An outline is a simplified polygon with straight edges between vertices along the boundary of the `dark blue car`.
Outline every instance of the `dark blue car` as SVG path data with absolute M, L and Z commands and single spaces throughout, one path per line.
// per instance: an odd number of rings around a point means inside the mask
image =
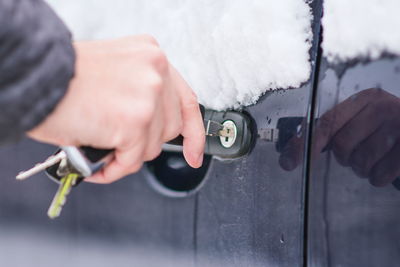
M 208 156 L 202 169 L 194 170 L 187 166 L 179 152 L 164 152 L 158 159 L 148 164 L 136 175 L 107 186 L 83 183 L 73 190 L 60 218 L 52 222 L 44 215 L 57 186 L 42 174 L 22 183 L 14 180 L 16 174 L 53 153 L 56 148 L 25 140 L 16 145 L 0 148 L 0 266 L 186 266 L 327 266 L 394 267 L 400 263 L 400 193 L 397 178 L 400 174 L 400 58 L 388 53 L 375 60 L 361 59 L 346 63 L 332 64 L 327 61 L 321 48 L 322 29 L 321 25 L 322 1 L 312 1 L 314 19 L 313 24 L 314 39 L 311 54 L 313 71 L 310 80 L 297 89 L 279 90 L 265 94 L 257 104 L 243 109 L 252 118 L 254 142 L 250 154 L 235 160 L 219 160 Z

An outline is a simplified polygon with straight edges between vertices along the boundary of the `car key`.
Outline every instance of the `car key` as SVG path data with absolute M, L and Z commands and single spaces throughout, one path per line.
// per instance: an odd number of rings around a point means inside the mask
M 54 219 L 58 217 L 61 213 L 63 207 L 66 202 L 68 194 L 69 194 L 72 188 L 76 183 L 80 176 L 79 174 L 73 173 L 69 173 L 60 180 L 60 184 L 58 189 L 56 193 L 48 210 L 47 214 L 50 219 Z
M 29 170 L 20 172 L 16 177 L 17 180 L 24 180 L 54 165 L 60 162 L 64 159 L 65 159 L 67 155 L 66 154 L 63 150 L 60 150 L 59 152 L 49 157 L 48 159 L 41 163 L 36 164 L 35 166 L 30 169 Z
M 59 164 L 64 158 L 68 158 L 70 164 L 77 173 L 81 174 L 81 176 L 86 177 L 90 176 L 99 170 L 113 158 L 109 155 L 113 153 L 113 150 L 109 149 L 97 149 L 89 147 L 75 147 L 67 146 L 61 148 L 59 151 L 50 157 L 44 162 L 36 165 L 32 168 L 26 171 L 19 173 L 16 178 L 18 180 L 23 180 L 28 178 L 35 174 L 45 170 L 49 174 L 50 178 L 54 179 L 58 182 L 65 174 L 57 174 Z M 209 119 L 204 121 L 207 136 L 219 136 L 232 137 L 232 132 L 229 128 Z M 183 136 L 179 136 L 167 143 L 174 145 L 183 145 Z M 205 109 L 203 105 L 198 105 L 204 120 L 205 114 Z
M 207 139 L 206 140 L 204 153 L 207 155 L 211 155 L 222 160 L 227 160 L 240 158 L 250 153 L 255 143 L 255 138 L 256 126 L 253 119 L 247 112 L 229 111 L 221 112 L 210 110 L 206 110 L 204 116 L 204 120 Z M 173 143 L 169 142 L 163 145 L 163 152 L 182 152 L 183 150 L 182 146 L 183 138 L 179 142 Z
M 18 180 L 23 180 L 41 171 L 45 170 L 47 175 L 53 180 L 60 184 L 56 194 L 53 199 L 48 211 L 48 216 L 53 219 L 59 216 L 67 196 L 70 192 L 72 187 L 78 185 L 84 178 L 92 175 L 98 171 L 110 161 L 111 161 L 114 150 L 110 149 L 97 149 L 90 147 L 83 147 L 63 146 L 54 155 L 50 157 L 44 162 L 36 165 L 28 171 L 19 173 L 17 177 Z M 247 131 L 240 133 L 248 127 L 250 122 L 238 113 L 232 112 L 220 112 L 208 111 L 206 119 L 204 107 L 199 106 L 203 117 L 206 135 L 220 140 L 235 140 L 237 141 L 225 145 L 233 148 L 229 150 L 236 155 L 242 155 L 245 151 L 236 146 L 244 142 L 247 144 L 250 140 L 250 136 Z M 182 145 L 184 137 L 180 136 L 167 143 L 177 145 Z M 246 138 L 237 138 L 238 134 Z M 222 150 L 214 151 L 217 155 Z M 234 121 L 242 122 L 236 125 Z
M 61 148 L 66 154 L 70 166 L 73 171 L 80 174 L 81 176 L 76 185 L 82 181 L 84 177 L 89 177 L 98 171 L 112 160 L 113 149 L 97 149 L 90 147 L 78 147 L 66 146 Z M 204 122 L 206 136 L 209 136 L 217 138 L 221 137 L 228 138 L 232 138 L 233 134 L 233 129 L 228 125 L 224 125 L 214 120 L 212 116 L 204 115 L 207 114 L 217 114 L 219 113 L 224 114 L 224 119 L 218 117 L 218 121 L 223 121 L 229 117 L 227 114 L 233 114 L 232 112 L 228 113 L 206 111 L 204 107 L 200 105 L 200 109 Z M 57 182 L 67 173 L 59 173 L 59 164 L 54 165 L 46 168 L 46 172 L 49 177 Z M 183 136 L 180 136 L 168 142 L 169 145 L 182 146 L 183 142 Z M 240 132 L 242 128 L 238 128 Z
M 61 150 L 56 152 L 55 155 L 61 153 L 60 151 L 64 151 L 68 160 L 69 166 L 72 171 L 80 174 L 81 176 L 76 185 L 82 181 L 84 177 L 89 177 L 98 171 L 112 160 L 113 149 L 97 149 L 90 147 L 83 147 L 63 146 Z M 228 125 L 226 126 L 211 120 L 204 120 L 206 133 L 205 131 L 206 136 L 210 136 L 218 138 L 222 136 L 225 138 L 232 138 L 233 134 L 233 130 Z M 67 174 L 64 172 L 60 173 L 59 162 L 56 163 L 44 169 L 49 177 L 57 182 Z M 183 136 L 179 136 L 176 138 L 168 142 L 169 145 L 182 146 L 183 142 Z

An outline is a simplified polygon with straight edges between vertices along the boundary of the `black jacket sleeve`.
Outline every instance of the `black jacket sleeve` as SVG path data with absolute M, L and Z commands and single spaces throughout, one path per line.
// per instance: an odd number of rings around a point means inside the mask
M 28 130 L 33 128 L 46 118 L 48 114 L 52 111 L 63 96 L 73 75 L 75 56 L 71 41 L 71 36 L 66 27 L 46 3 L 41 0 L 0 0 L 0 143 L 10 142 L 18 139 Z

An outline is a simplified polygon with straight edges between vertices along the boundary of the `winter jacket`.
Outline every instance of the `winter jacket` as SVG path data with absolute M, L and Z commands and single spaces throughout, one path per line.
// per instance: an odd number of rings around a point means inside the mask
M 63 96 L 73 75 L 75 56 L 71 41 L 71 36 L 67 28 L 47 4 L 40 0 L 0 0 L 0 143 L 14 141 L 20 138 L 28 130 L 32 129 L 46 118 L 52 111 Z

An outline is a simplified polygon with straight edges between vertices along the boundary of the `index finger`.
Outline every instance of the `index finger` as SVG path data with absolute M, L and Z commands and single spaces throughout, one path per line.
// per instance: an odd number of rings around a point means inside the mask
M 186 160 L 191 167 L 198 168 L 202 166 L 205 143 L 205 132 L 203 120 L 200 110 L 198 101 L 196 96 L 190 87 L 175 69 L 171 65 L 171 75 L 180 97 L 182 117 L 183 129 L 181 134 L 184 138 L 183 145 L 183 153 Z

